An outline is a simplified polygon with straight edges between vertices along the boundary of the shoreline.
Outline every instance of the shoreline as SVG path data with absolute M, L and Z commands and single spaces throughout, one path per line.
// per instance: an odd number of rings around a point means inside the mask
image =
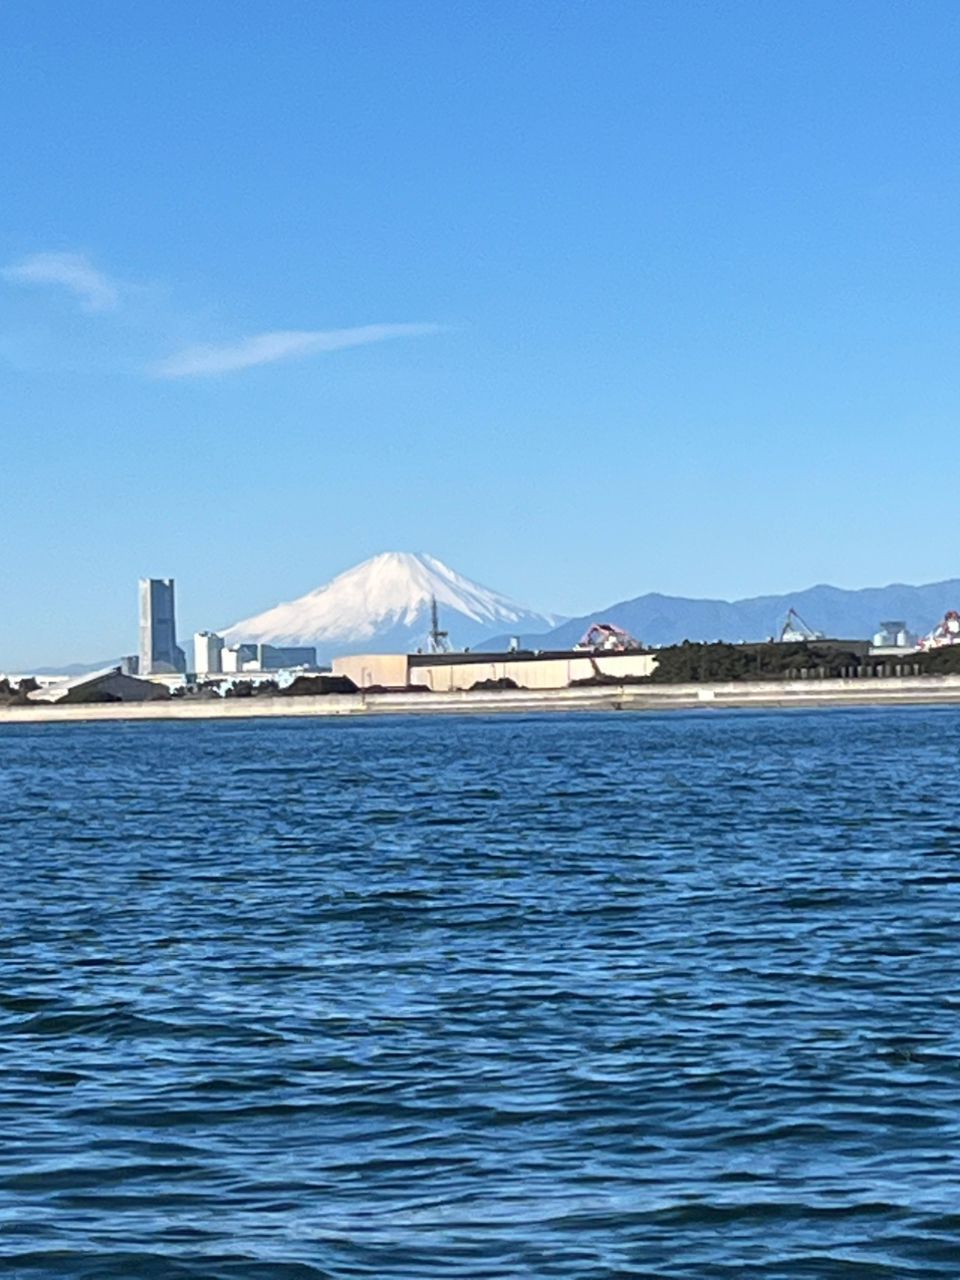
M 737 682 L 711 684 L 623 685 L 545 690 L 466 691 L 417 693 L 402 691 L 375 694 L 357 693 L 294 698 L 272 697 L 202 701 L 182 699 L 140 703 L 42 704 L 0 708 L 0 725 L 112 721 L 148 721 L 397 715 L 402 714 L 472 714 L 589 711 L 649 711 L 733 708 L 779 708 L 792 707 L 960 705 L 960 675 L 892 677 L 880 679 L 843 679 Z

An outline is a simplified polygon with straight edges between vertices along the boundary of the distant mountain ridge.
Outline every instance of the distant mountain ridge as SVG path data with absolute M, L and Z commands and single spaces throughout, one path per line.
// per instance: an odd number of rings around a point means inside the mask
M 68 677 L 88 674 L 120 665 L 121 657 L 110 659 L 103 659 L 97 662 L 85 663 L 73 663 L 59 667 L 51 666 L 31 668 L 29 674 L 36 676 L 63 676 Z
M 822 584 L 796 592 L 726 601 L 647 593 L 559 623 L 557 617 L 533 611 L 454 572 L 433 557 L 400 553 L 387 553 L 352 569 L 312 593 L 226 629 L 227 643 L 251 640 L 279 644 L 317 644 L 319 659 L 365 651 L 402 652 L 426 647 L 430 624 L 429 600 L 435 593 L 442 627 L 448 628 L 453 646 L 502 651 L 516 635 L 525 648 L 567 649 L 578 641 L 593 621 L 610 621 L 628 630 L 646 645 L 665 645 L 690 640 L 758 641 L 777 635 L 791 606 L 814 628 L 833 638 L 870 639 L 884 620 L 903 620 L 911 631 L 921 635 L 930 631 L 948 609 L 960 608 L 960 578 L 917 586 L 898 584 L 849 590 Z M 77 674 L 111 665 L 101 662 L 42 669 L 35 674 Z
M 903 620 L 909 629 L 921 635 L 929 632 L 949 608 L 960 608 L 960 579 L 953 579 L 919 586 L 903 584 L 849 590 L 822 584 L 797 592 L 731 601 L 677 597 L 652 593 L 619 602 L 565 622 L 543 633 L 526 633 L 520 638 L 526 647 L 565 649 L 576 643 L 593 621 L 608 621 L 626 629 L 646 645 L 662 645 L 693 641 L 760 641 L 779 634 L 788 610 L 793 607 L 811 627 L 832 638 L 871 639 L 882 621 Z M 506 648 L 507 637 L 499 635 L 488 640 L 490 647 Z

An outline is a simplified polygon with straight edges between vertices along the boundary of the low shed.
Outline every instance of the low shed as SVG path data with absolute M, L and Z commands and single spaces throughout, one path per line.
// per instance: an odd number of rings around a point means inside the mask
M 171 695 L 164 685 L 123 674 L 118 666 L 59 681 L 51 682 L 29 694 L 30 701 L 57 704 L 109 702 L 140 702 L 166 699 Z

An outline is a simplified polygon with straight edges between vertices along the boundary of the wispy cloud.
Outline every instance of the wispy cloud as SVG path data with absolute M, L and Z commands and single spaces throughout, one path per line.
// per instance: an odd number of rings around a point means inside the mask
M 3 279 L 14 284 L 59 286 L 68 289 L 87 311 L 105 311 L 117 307 L 120 301 L 120 290 L 117 283 L 95 268 L 85 255 L 73 253 L 41 253 L 29 256 L 0 270 Z
M 178 353 L 155 365 L 151 371 L 156 377 L 177 378 L 217 375 L 310 354 L 370 344 L 396 338 L 423 336 L 439 333 L 443 326 L 431 323 L 397 323 L 391 324 L 376 324 L 344 329 L 316 331 L 272 331 L 248 337 L 231 344 L 194 346 Z

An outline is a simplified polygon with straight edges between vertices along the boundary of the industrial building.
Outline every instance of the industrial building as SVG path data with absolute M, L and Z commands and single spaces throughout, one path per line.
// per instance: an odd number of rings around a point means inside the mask
M 117 666 L 71 678 L 52 679 L 28 695 L 28 699 L 32 702 L 56 704 L 110 702 L 139 702 L 154 701 L 169 697 L 169 690 L 162 684 L 127 675 Z
M 879 655 L 904 655 L 915 652 L 918 647 L 918 637 L 911 632 L 903 620 L 889 620 L 881 622 L 878 630 L 872 638 L 871 653 Z
M 316 648 L 311 646 L 285 647 L 251 643 L 226 646 L 222 636 L 214 632 L 201 631 L 194 634 L 193 644 L 194 651 L 192 673 L 198 676 L 264 672 L 276 672 L 293 669 L 316 669 Z
M 519 689 L 564 689 L 574 682 L 596 676 L 617 678 L 650 676 L 656 664 L 656 652 L 634 648 L 628 651 L 592 652 L 580 650 L 561 651 L 492 653 L 471 652 L 455 653 L 353 655 L 333 659 L 332 674 L 349 677 L 359 689 L 420 687 L 439 692 L 466 690 L 488 682 L 512 681 Z
M 255 657 L 261 671 L 275 671 L 296 668 L 316 668 L 317 664 L 316 648 L 312 646 L 276 646 L 268 644 L 257 644 Z
M 177 643 L 175 612 L 174 579 L 141 579 L 139 583 L 139 603 L 140 647 L 138 669 L 141 676 L 182 672 L 186 670 L 186 656 Z
M 241 644 L 221 648 L 221 669 L 223 673 L 235 674 L 246 669 L 252 670 L 256 668 L 256 644 Z
M 317 665 L 316 648 L 311 646 L 282 647 L 265 644 L 243 644 L 224 648 L 221 641 L 221 670 L 225 673 L 254 672 L 275 672 L 292 669 L 315 669 Z

